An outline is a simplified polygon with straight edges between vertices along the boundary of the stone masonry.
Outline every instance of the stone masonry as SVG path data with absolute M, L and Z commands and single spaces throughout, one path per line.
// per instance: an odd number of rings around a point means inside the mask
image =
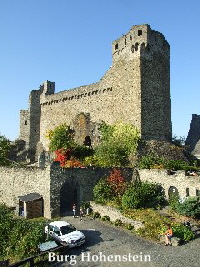
M 192 119 L 190 124 L 190 128 L 188 134 L 185 144 L 188 148 L 188 149 L 192 154 L 198 158 L 200 158 L 200 115 L 194 114 L 192 114 Z
M 45 136 L 48 131 L 63 123 L 71 126 L 75 131 L 77 141 L 82 144 L 86 137 L 90 137 L 94 146 L 96 133 L 99 124 L 102 120 L 109 124 L 112 124 L 118 121 L 129 122 L 136 126 L 140 132 L 143 139 L 148 140 L 171 140 L 171 111 L 170 88 L 170 47 L 164 36 L 160 33 L 151 29 L 149 25 L 145 24 L 132 27 L 129 32 L 112 43 L 112 66 L 98 82 L 88 85 L 55 93 L 55 82 L 46 81 L 40 86 L 39 90 L 34 90 L 30 93 L 28 110 L 21 110 L 20 129 L 20 134 L 19 138 L 26 142 L 26 147 L 34 154 L 38 148 L 48 151 L 48 140 Z
M 108 216 L 110 217 L 110 221 L 115 222 L 117 219 L 122 221 L 122 223 L 126 224 L 130 224 L 135 227 L 133 228 L 136 230 L 137 230 L 144 227 L 144 225 L 141 221 L 133 220 L 129 218 L 124 216 L 118 209 L 114 208 L 114 207 L 97 204 L 94 202 L 90 202 L 93 212 L 99 212 L 102 218 L 104 216 Z
M 18 168 L 12 168 L 0 167 L 0 203 L 2 202 L 11 207 L 18 207 L 19 203 L 19 196 L 20 196 L 32 193 L 38 193 L 43 197 L 44 209 L 44 216 L 48 218 L 59 216 L 63 211 L 67 212 L 71 211 L 73 203 L 76 203 L 78 209 L 82 203 L 93 200 L 93 189 L 95 185 L 103 176 L 107 175 L 107 177 L 113 168 L 61 168 L 57 162 L 55 162 L 43 169 L 34 167 Z M 131 168 L 126 168 L 121 171 L 128 182 L 132 179 L 133 171 Z M 61 210 L 61 206 L 64 206 L 64 210 Z
M 96 183 L 104 176 L 108 176 L 112 169 L 113 168 L 95 168 L 91 167 L 87 168 L 60 168 L 58 163 L 54 163 L 42 169 L 34 167 L 20 168 L 12 168 L 0 167 L 0 201 L 11 207 L 17 207 L 19 204 L 19 196 L 21 196 L 32 193 L 37 193 L 42 196 L 44 205 L 44 216 L 48 218 L 62 215 L 60 213 L 71 211 L 73 203 L 76 203 L 78 208 L 85 202 L 92 201 L 93 199 L 93 189 Z M 153 182 L 160 183 L 164 189 L 167 197 L 171 188 L 179 193 L 180 198 L 185 198 L 187 195 L 192 196 L 197 196 L 200 192 L 200 178 L 197 176 L 185 176 L 184 171 L 178 171 L 173 175 L 168 175 L 166 170 L 138 170 L 139 176 L 142 181 L 148 180 Z M 130 181 L 135 179 L 135 173 L 133 169 L 129 168 L 122 168 L 122 173 L 126 180 Z
M 199 176 L 187 176 L 185 175 L 185 171 L 176 171 L 173 175 L 169 175 L 166 170 L 152 169 L 148 170 L 142 169 L 143 170 L 139 170 L 139 176 L 141 181 L 148 181 L 158 183 L 160 183 L 165 191 L 166 196 L 168 199 L 169 195 L 169 191 L 172 187 L 177 190 L 178 193 L 181 198 L 185 198 L 187 196 L 199 196 L 200 188 L 200 180 Z

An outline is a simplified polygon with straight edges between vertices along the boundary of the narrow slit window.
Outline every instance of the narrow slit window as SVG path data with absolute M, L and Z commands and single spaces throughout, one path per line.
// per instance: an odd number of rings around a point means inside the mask
M 24 124 L 27 125 L 27 120 L 25 120 Z
M 118 48 L 118 44 L 119 43 L 115 44 L 115 50 L 119 49 Z
M 189 195 L 189 188 L 186 188 L 186 197 L 190 196 Z
M 200 196 L 200 190 L 198 189 L 196 189 L 196 196 Z

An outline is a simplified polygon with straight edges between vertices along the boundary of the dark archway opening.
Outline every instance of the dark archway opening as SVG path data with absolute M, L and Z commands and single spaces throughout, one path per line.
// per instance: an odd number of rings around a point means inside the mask
M 82 143 L 86 146 L 91 147 L 91 140 L 90 136 L 86 136 L 84 142 Z
M 60 192 L 60 215 L 64 216 L 65 215 L 71 215 L 72 213 L 72 208 L 75 203 L 77 207 L 77 211 L 80 207 L 80 192 L 79 185 L 77 184 L 72 184 L 68 182 L 65 182 L 62 186 Z
M 168 192 L 169 200 L 173 200 L 177 198 L 179 198 L 179 194 L 178 189 L 174 186 L 170 186 Z

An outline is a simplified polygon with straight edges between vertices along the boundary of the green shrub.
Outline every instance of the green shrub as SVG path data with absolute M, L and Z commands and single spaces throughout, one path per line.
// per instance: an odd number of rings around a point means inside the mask
M 117 219 L 114 221 L 114 225 L 117 226 L 122 226 L 123 224 L 121 220 L 119 219 Z
M 49 148 L 50 151 L 55 151 L 60 149 L 65 148 L 65 149 L 75 147 L 74 135 L 74 131 L 70 129 L 70 127 L 64 123 L 54 128 L 54 130 L 50 130 L 47 134 L 47 139 L 48 137 L 50 141 Z
M 129 158 L 130 154 L 137 151 L 138 142 L 140 138 L 139 136 L 139 132 L 134 126 L 129 123 L 124 124 L 120 122 L 113 125 L 107 125 L 104 121 L 100 127 L 101 136 L 100 143 L 97 147 L 95 153 L 99 166 L 125 166 L 129 165 Z
M 72 156 L 76 158 L 76 159 L 83 160 L 87 157 L 89 157 L 93 156 L 94 152 L 93 149 L 83 145 L 83 146 L 78 145 L 76 146 L 75 146 L 73 151 L 72 152 Z
M 172 227 L 173 232 L 173 236 L 177 237 L 185 241 L 189 241 L 193 239 L 194 239 L 195 235 L 189 228 L 183 225 L 179 224 L 174 224 Z
M 170 223 L 170 219 L 165 217 L 161 216 L 159 212 L 153 209 L 132 209 L 134 210 L 130 210 L 124 211 L 123 215 L 124 215 L 131 219 L 136 220 L 143 222 L 145 227 L 140 227 L 142 228 L 137 229 L 136 233 L 141 236 L 152 240 L 159 241 L 160 235 L 164 233 L 162 228 L 166 223 Z
M 104 178 L 100 180 L 95 186 L 93 190 L 94 195 L 94 199 L 96 203 L 105 204 L 106 204 L 106 203 L 110 198 L 111 200 L 111 188 L 110 186 L 105 179 L 106 178 Z
M 99 212 L 94 212 L 93 216 L 94 220 L 96 218 L 101 218 L 101 216 Z
M 15 220 L 15 222 L 14 226 L 10 232 L 8 245 L 7 243 L 8 251 L 9 255 L 15 256 L 15 260 L 19 260 L 35 254 L 38 248 L 39 243 L 43 242 L 45 241 L 45 237 L 44 230 L 45 222 L 37 221 L 32 221 L 24 219 L 17 219 L 19 220 Z
M 150 169 L 157 165 L 158 166 L 164 166 L 164 162 L 165 162 L 164 158 L 158 156 L 153 154 L 149 154 L 149 155 L 144 156 L 140 159 L 139 164 L 138 163 L 139 168 L 144 169 Z
M 188 166 L 189 167 L 187 162 L 180 160 L 169 160 L 165 162 L 165 165 L 164 165 L 166 169 L 175 170 L 175 171 L 178 170 L 187 170 Z
M 175 195 L 171 195 L 173 196 L 170 196 L 169 202 L 169 206 L 170 206 L 172 210 L 175 210 L 177 205 L 179 202 L 179 196 Z
M 37 252 L 38 248 L 38 244 L 45 241 L 45 237 L 44 230 L 45 225 L 48 220 L 44 218 L 27 219 L 17 218 L 13 218 L 13 212 L 7 207 L 3 204 L 0 204 L 0 260 L 8 259 L 12 262 L 15 262 L 27 257 L 33 255 Z
M 133 230 L 134 228 L 134 226 L 130 224 L 125 224 L 125 228 L 129 230 Z
M 140 160 L 138 166 L 139 164 L 139 168 L 144 169 L 148 169 L 161 167 L 165 169 L 174 170 L 197 170 L 198 168 L 194 166 L 189 166 L 188 163 L 182 160 L 168 160 L 163 157 L 159 157 L 159 156 L 152 154 L 148 154 L 150 155 L 143 156 Z
M 110 217 L 106 215 L 102 217 L 101 220 L 104 221 L 110 221 Z
M 199 197 L 189 197 L 182 203 L 177 202 L 174 206 L 175 211 L 180 214 L 193 217 L 194 218 L 200 218 L 200 204 Z
M 11 149 L 11 144 L 10 140 L 9 140 L 4 136 L 0 135 L 0 166 L 9 166 L 11 163 L 9 159 L 8 160 L 9 153 Z
M 13 214 L 11 210 L 4 204 L 0 204 L 0 260 L 3 260 L 6 253 L 6 250 L 9 239 L 9 235 L 14 224 L 13 218 Z
M 122 207 L 125 209 L 140 208 L 151 207 L 155 207 L 159 205 L 163 205 L 165 202 L 165 196 L 164 192 L 159 184 L 147 182 L 148 181 L 144 182 L 137 182 L 130 186 L 125 192 L 122 198 Z

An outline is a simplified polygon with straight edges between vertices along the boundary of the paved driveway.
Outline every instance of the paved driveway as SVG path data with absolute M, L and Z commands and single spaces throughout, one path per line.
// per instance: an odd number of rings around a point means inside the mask
M 141 238 L 130 234 L 128 231 L 124 231 L 118 228 L 113 227 L 106 223 L 96 220 L 91 220 L 90 218 L 86 218 L 82 221 L 77 218 L 73 218 L 70 216 L 62 218 L 65 220 L 73 224 L 77 229 L 82 231 L 85 234 L 87 242 L 79 248 L 70 249 L 68 261 L 54 265 L 57 266 L 100 267 L 98 266 L 107 267 L 111 266 L 118 267 L 134 266 L 163 267 L 200 267 L 200 239 L 197 239 L 184 245 L 177 247 L 166 247 L 162 245 L 152 243 Z

